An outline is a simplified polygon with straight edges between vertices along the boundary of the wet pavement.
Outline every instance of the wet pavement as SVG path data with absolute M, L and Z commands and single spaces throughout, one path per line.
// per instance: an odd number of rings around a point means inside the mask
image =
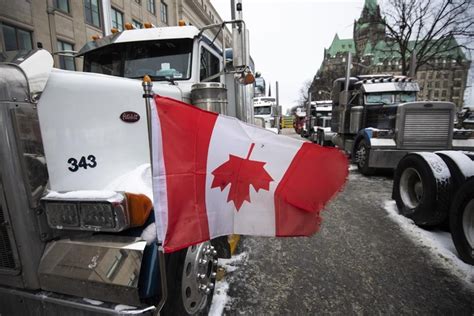
M 429 249 L 410 239 L 395 222 L 390 219 L 383 206 L 386 201 L 391 199 L 392 180 L 390 175 L 381 175 L 368 178 L 361 175 L 355 170 L 351 170 L 348 182 L 343 192 L 327 206 L 322 215 L 324 219 L 320 232 L 309 238 L 290 238 L 286 239 L 243 237 L 238 251 L 247 253 L 247 257 L 236 270 L 226 276 L 229 287 L 230 302 L 224 311 L 224 315 L 311 315 L 318 314 L 369 315 L 373 314 L 472 315 L 474 311 L 474 285 L 458 278 L 444 265 L 434 258 Z

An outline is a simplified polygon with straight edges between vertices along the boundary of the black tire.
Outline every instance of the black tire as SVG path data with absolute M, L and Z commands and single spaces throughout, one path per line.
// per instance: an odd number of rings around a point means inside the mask
M 419 226 L 431 226 L 440 224 L 448 217 L 449 205 L 450 181 L 441 182 L 436 179 L 430 166 L 427 161 L 417 154 L 407 154 L 399 163 L 395 171 L 393 189 L 393 199 L 396 201 L 399 212 L 403 215 L 411 219 Z
M 353 155 L 354 159 L 354 161 L 356 164 L 360 173 L 367 176 L 373 175 L 375 172 L 375 168 L 370 168 L 369 165 L 370 147 L 365 139 L 361 139 L 358 143 Z
M 447 155 L 440 152 L 435 153 L 441 157 L 448 167 L 451 175 L 451 182 L 449 196 L 449 204 L 451 204 L 454 198 L 455 194 L 466 180 L 465 176 L 461 171 L 456 163 Z M 447 216 L 444 222 L 440 224 L 441 228 L 445 230 L 450 230 L 449 220 L 450 222 L 450 216 Z
M 203 267 L 202 273 L 207 275 L 206 282 L 211 279 L 212 283 L 212 287 L 207 295 L 205 299 L 198 301 L 194 306 L 189 297 L 199 296 L 200 292 L 197 292 L 197 286 L 192 289 L 186 287 L 187 282 L 196 282 L 195 286 L 200 282 L 195 274 L 195 267 L 190 267 L 187 258 L 188 254 L 192 254 L 194 251 L 198 251 L 200 245 L 190 247 L 174 253 L 167 255 L 166 259 L 168 294 L 167 300 L 162 310 L 161 315 L 207 315 L 211 305 L 214 289 L 215 281 L 215 277 L 210 277 L 211 274 L 216 272 L 217 268 L 216 264 L 209 264 Z M 205 244 L 210 246 L 210 242 Z M 195 306 L 200 306 L 198 307 L 194 310 Z M 191 259 L 191 262 L 196 261 Z
M 452 238 L 460 259 L 469 264 L 474 265 L 474 240 L 472 230 L 474 230 L 474 178 L 470 178 L 460 187 L 455 196 L 450 211 L 450 226 Z

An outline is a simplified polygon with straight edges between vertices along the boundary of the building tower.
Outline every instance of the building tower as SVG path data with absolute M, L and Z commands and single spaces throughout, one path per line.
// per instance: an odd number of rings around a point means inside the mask
M 354 27 L 353 36 L 355 43 L 357 56 L 362 56 L 368 44 L 373 48 L 377 42 L 385 40 L 385 28 L 383 24 L 383 20 L 380 12 L 380 8 L 376 0 L 365 0 L 364 9 L 363 7 L 362 13 L 359 19 L 354 22 Z

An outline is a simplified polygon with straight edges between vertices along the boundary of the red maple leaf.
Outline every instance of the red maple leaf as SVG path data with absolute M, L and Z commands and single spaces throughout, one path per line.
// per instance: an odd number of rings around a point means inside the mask
M 222 192 L 228 184 L 232 185 L 227 199 L 227 202 L 233 201 L 237 211 L 240 209 L 244 201 L 250 202 L 249 188 L 251 184 L 257 192 L 261 189 L 268 191 L 270 183 L 273 179 L 264 168 L 265 162 L 250 160 L 249 158 L 255 145 L 253 142 L 245 159 L 231 154 L 229 156 L 229 160 L 224 163 L 215 169 L 212 173 L 214 177 L 211 187 L 212 188 L 220 187 Z

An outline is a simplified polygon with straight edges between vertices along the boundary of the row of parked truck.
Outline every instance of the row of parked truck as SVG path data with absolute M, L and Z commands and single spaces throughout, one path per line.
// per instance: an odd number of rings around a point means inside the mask
M 424 227 L 438 225 L 449 226 L 455 245 L 461 259 L 470 264 L 474 264 L 474 132 L 474 116 L 473 109 L 468 107 L 457 113 L 455 104 L 449 102 L 417 101 L 417 94 L 420 88 L 417 82 L 405 76 L 381 75 L 349 76 L 334 81 L 332 92 L 332 100 L 325 105 L 331 110 L 323 112 L 318 101 L 308 104 L 301 135 L 321 145 L 334 145 L 345 151 L 356 165 L 359 171 L 366 176 L 373 175 L 377 169 L 394 169 L 393 195 L 400 213 L 412 219 L 416 224 Z

